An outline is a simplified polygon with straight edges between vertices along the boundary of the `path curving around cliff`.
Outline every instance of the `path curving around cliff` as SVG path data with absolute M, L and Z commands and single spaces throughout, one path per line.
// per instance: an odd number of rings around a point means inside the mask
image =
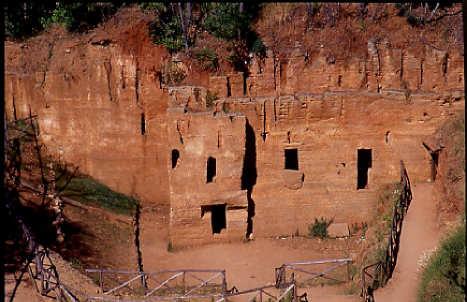
M 420 282 L 421 269 L 419 263 L 424 254 L 429 252 L 438 246 L 440 238 L 440 231 L 437 224 L 436 209 L 436 201 L 434 198 L 434 183 L 419 183 L 412 186 L 413 194 L 413 198 L 403 223 L 400 245 L 397 262 L 393 275 L 385 287 L 375 291 L 375 302 L 382 302 L 400 301 L 409 302 L 417 302 L 417 293 Z

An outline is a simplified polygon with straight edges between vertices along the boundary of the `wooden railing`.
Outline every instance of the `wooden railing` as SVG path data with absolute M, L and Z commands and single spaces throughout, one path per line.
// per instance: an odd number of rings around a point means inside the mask
M 299 281 L 303 284 L 319 279 L 324 279 L 336 283 L 341 283 L 350 280 L 350 275 L 349 266 L 352 262 L 352 259 L 348 258 L 343 258 L 341 259 L 323 259 L 319 260 L 295 262 L 283 264 L 281 267 L 275 269 L 276 287 L 281 288 L 287 287 L 292 282 Z M 342 276 L 336 276 L 335 272 L 341 268 L 346 268 L 345 272 L 340 271 Z M 290 277 L 290 281 L 286 280 Z
M 192 269 L 170 270 L 164 270 L 153 272 L 145 272 L 101 269 L 86 269 L 87 273 L 97 273 L 101 296 L 90 297 L 91 300 L 102 300 L 106 296 L 123 294 L 122 289 L 127 296 L 136 296 L 141 295 L 145 298 L 151 297 L 152 300 L 168 298 L 174 298 L 181 299 L 191 297 L 198 297 L 211 296 L 217 293 L 227 293 L 227 287 L 225 270 L 210 270 Z M 124 280 L 110 286 L 106 285 L 105 278 L 108 281 L 124 276 Z M 143 279 L 145 281 L 143 286 L 137 282 Z
M 403 221 L 412 200 L 412 194 L 410 182 L 407 171 L 404 165 L 403 161 L 400 162 L 401 170 L 401 178 L 400 182 L 401 186 L 401 190 L 398 201 L 395 205 L 393 211 L 393 215 L 390 234 L 388 239 L 388 246 L 386 250 L 385 260 L 364 267 L 362 274 L 362 291 L 361 295 L 365 302 L 373 302 L 374 298 L 373 293 L 377 288 L 385 286 L 389 279 L 391 278 L 396 265 L 399 247 Z

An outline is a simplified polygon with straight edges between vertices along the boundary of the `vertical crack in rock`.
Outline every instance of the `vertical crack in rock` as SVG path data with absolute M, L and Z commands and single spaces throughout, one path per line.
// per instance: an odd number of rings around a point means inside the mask
M 143 261 L 140 240 L 140 214 L 141 214 L 139 201 L 136 203 L 135 214 L 133 219 L 134 235 L 134 241 L 137 257 L 137 264 L 139 274 L 144 272 L 143 267 Z M 147 287 L 146 280 L 144 276 L 143 277 L 142 275 L 141 280 L 142 287 L 146 289 Z
M 53 50 L 55 46 L 56 42 L 56 39 L 53 39 L 52 43 L 49 43 L 48 55 L 43 73 L 43 77 L 40 86 L 41 90 L 44 87 L 51 59 L 53 55 Z
M 420 80 L 419 87 L 420 89 L 423 84 L 423 77 L 424 75 L 423 76 L 424 69 L 423 71 L 424 67 L 424 61 L 422 58 L 420 61 Z
M 262 134 L 263 143 L 266 139 L 267 134 L 266 129 L 266 101 L 264 101 L 262 105 L 263 113 L 262 111 L 263 119 L 263 130 L 261 136 Z
M 277 120 L 277 103 L 276 105 L 277 101 L 277 98 L 274 98 L 274 121 L 276 124 Z
M 109 99 L 112 103 L 113 101 L 112 91 L 111 82 L 111 78 L 112 66 L 110 61 L 104 61 L 104 67 L 106 72 L 107 86 L 108 93 Z
M 217 147 L 220 148 L 221 146 L 221 132 L 222 131 L 218 130 L 217 137 Z
M 366 59 L 364 60 L 363 69 L 363 74 L 362 81 L 360 87 L 362 89 L 368 89 L 368 75 L 367 66 L 368 60 Z
M 274 84 L 274 90 L 277 91 L 277 81 L 276 77 L 277 69 L 277 60 L 275 55 L 273 52 L 273 68 Z
M 135 93 L 136 103 L 139 104 L 139 71 L 140 73 L 139 67 L 139 63 L 138 58 L 139 57 L 135 56 Z
M 442 72 L 445 83 L 447 82 L 448 63 L 448 59 L 449 59 L 448 53 L 447 53 L 443 56 L 442 67 Z
M 121 67 L 120 77 L 121 85 L 121 89 L 125 89 L 126 85 L 125 73 L 124 72 L 125 67 L 123 64 Z
M 377 92 L 380 93 L 381 88 L 380 84 L 381 72 L 381 63 L 380 52 L 377 46 L 377 41 L 373 39 L 370 39 L 367 44 L 367 46 L 368 52 L 371 58 L 371 62 L 376 56 L 377 62 L 377 70 L 375 74 L 376 78 L 377 86 Z
M 248 119 L 246 119 L 245 130 L 245 153 L 243 163 L 242 173 L 241 180 L 241 189 L 243 190 L 247 189 L 248 209 L 247 227 L 246 234 L 247 239 L 252 235 L 253 231 L 253 218 L 255 215 L 255 203 L 252 197 L 253 188 L 256 183 L 257 178 L 256 157 L 256 142 L 254 130 L 252 126 L 249 123 Z
M 176 125 L 177 131 L 179 135 L 179 139 L 181 144 L 184 144 L 183 135 L 182 135 L 178 119 L 177 121 L 177 124 Z
M 400 64 L 400 79 L 401 83 L 403 81 L 404 69 L 404 52 L 402 49 L 401 53 Z
M 13 92 L 12 99 L 13 113 L 13 117 L 16 122 L 17 119 L 17 113 L 16 104 L 15 95 Z
M 339 113 L 339 117 L 340 119 L 343 115 L 344 101 L 342 96 L 340 99 Z
M 377 57 L 378 62 L 377 77 L 377 92 L 380 93 L 381 91 L 381 83 L 380 85 L 381 79 L 381 74 L 382 76 L 381 67 L 381 56 L 378 46 L 377 48 L 377 44 L 375 44 L 375 46 Z

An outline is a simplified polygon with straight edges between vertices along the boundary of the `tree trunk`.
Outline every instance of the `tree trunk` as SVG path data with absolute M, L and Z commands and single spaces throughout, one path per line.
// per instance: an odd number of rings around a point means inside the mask
M 240 17 L 243 13 L 244 8 L 244 4 L 245 3 L 241 2 L 239 4 L 239 15 Z M 241 40 L 241 30 L 242 29 L 238 28 L 237 32 L 238 38 L 237 36 L 238 40 Z
M 178 2 L 177 4 L 179 17 L 182 29 L 184 42 L 185 50 L 185 52 L 188 52 L 188 47 L 187 30 L 185 24 L 181 2 Z

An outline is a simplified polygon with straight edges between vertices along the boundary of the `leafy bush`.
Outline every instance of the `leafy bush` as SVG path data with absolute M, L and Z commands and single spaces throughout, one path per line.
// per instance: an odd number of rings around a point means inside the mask
M 50 12 L 54 9 L 55 5 L 54 3 L 44 2 L 29 2 L 9 1 L 4 7 L 4 23 L 6 36 L 16 38 L 24 38 L 37 33 L 43 29 L 41 22 L 41 18 L 47 16 L 48 12 Z
M 201 65 L 201 67 L 205 70 L 209 70 L 213 71 L 218 69 L 219 65 L 218 57 L 216 53 L 216 52 L 209 48 L 203 47 L 200 51 L 196 52 L 195 56 L 198 61 Z
M 206 30 L 215 36 L 221 39 L 230 40 L 238 38 L 249 30 L 249 21 L 248 14 L 240 12 L 240 3 L 220 3 L 206 3 L 202 8 L 206 16 L 203 25 Z
M 24 38 L 37 33 L 53 24 L 58 24 L 64 26 L 67 30 L 78 31 L 86 30 L 95 26 L 99 23 L 106 17 L 114 13 L 122 5 L 119 1 L 111 3 L 107 2 L 90 3 L 84 2 L 78 2 L 72 3 L 61 1 L 56 2 L 40 1 L 36 2 L 11 2 L 4 8 L 5 26 L 5 32 L 7 36 L 17 38 Z
M 266 47 L 260 37 L 257 37 L 253 42 L 251 46 L 251 52 L 259 56 L 260 57 L 265 57 L 266 55 Z
M 426 268 L 423 272 L 421 284 L 418 296 L 418 301 L 437 302 L 450 302 L 465 301 L 465 259 L 466 255 L 465 244 L 465 222 L 449 237 L 443 241 L 439 250 L 431 258 Z
M 150 34 L 152 35 L 154 43 L 157 44 L 163 45 L 172 53 L 178 52 L 184 47 L 183 34 L 182 28 L 179 19 L 165 6 L 162 5 L 157 7 L 158 16 L 155 21 L 150 24 Z
M 43 28 L 47 28 L 53 24 L 61 25 L 62 26 L 67 29 L 70 29 L 72 26 L 74 21 L 72 13 L 72 7 L 68 5 L 64 5 L 59 3 L 57 7 L 52 11 L 51 15 L 47 16 L 41 18 L 41 24 Z
M 214 104 L 215 101 L 218 100 L 218 94 L 209 90 L 207 90 L 206 99 L 206 106 L 209 108 L 211 108 Z
M 309 235 L 313 237 L 318 237 L 322 239 L 327 238 L 328 236 L 328 228 L 331 223 L 332 223 L 332 219 L 328 221 L 324 218 L 320 218 L 320 220 L 319 220 L 315 218 L 315 222 L 309 226 Z
M 164 84 L 169 85 L 180 84 L 186 77 L 187 76 L 184 70 L 180 68 L 176 62 L 174 62 L 170 61 L 163 66 L 162 71 L 162 81 Z
M 143 10 L 154 11 L 160 12 L 158 11 L 164 11 L 166 8 L 165 4 L 162 2 L 142 2 L 144 3 L 139 3 L 139 7 Z

